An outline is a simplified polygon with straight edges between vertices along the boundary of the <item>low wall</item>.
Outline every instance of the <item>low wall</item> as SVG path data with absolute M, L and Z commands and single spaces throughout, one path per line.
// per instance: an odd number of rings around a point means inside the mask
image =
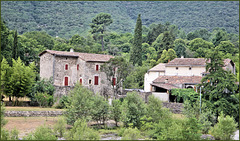
M 59 116 L 63 114 L 63 111 L 5 111 L 4 116 L 7 117 L 47 117 L 45 116 L 50 117 L 54 117 Z
M 175 103 L 167 102 L 163 102 L 163 107 L 165 107 L 169 109 L 170 109 L 170 111 L 176 114 L 181 114 L 183 109 L 183 104 L 181 103 Z

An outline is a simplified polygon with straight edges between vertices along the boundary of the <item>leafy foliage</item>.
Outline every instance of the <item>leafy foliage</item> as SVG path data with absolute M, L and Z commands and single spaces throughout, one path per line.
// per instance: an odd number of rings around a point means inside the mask
M 68 140 L 99 140 L 100 138 L 99 134 L 95 131 L 87 126 L 87 124 L 85 120 L 83 119 L 78 119 L 74 124 L 73 128 L 66 134 L 65 138 Z
M 117 124 L 120 120 L 121 116 L 121 101 L 118 99 L 115 100 L 115 98 L 112 102 L 111 115 L 111 116 L 114 120 L 116 124 L 117 127 L 119 125 Z
M 124 100 L 122 104 L 122 116 L 121 118 L 123 122 L 125 127 L 129 127 L 130 126 L 140 128 L 141 124 L 140 120 L 144 115 L 146 112 L 146 110 L 144 102 L 140 96 L 135 92 L 130 92 L 132 93 L 127 93 L 127 95 L 124 99 Z
M 198 93 L 193 90 L 195 89 L 172 89 L 171 92 L 172 95 L 175 96 L 176 96 L 176 102 L 179 102 L 181 100 L 185 101 L 188 100 L 191 102 L 193 102 L 197 101 L 197 100 L 199 96 L 199 95 Z
M 122 136 L 122 140 L 137 140 L 142 137 L 139 130 L 136 128 L 132 129 L 134 128 L 127 128 L 129 129 L 125 129 L 123 135 Z
M 40 107 L 51 107 L 53 104 L 53 96 L 46 93 L 42 93 L 38 92 L 35 96 L 36 97 L 34 97 L 37 102 L 39 103 Z
M 214 139 L 221 140 L 228 140 L 232 139 L 232 135 L 234 135 L 234 133 L 236 130 L 237 125 L 233 117 L 231 117 L 228 115 L 227 114 L 226 118 L 222 112 L 218 118 L 218 123 L 211 129 L 210 134 L 211 134 L 216 138 Z
M 59 137 L 63 137 L 63 136 L 66 131 L 66 126 L 67 124 L 65 119 L 63 118 L 65 117 L 60 117 L 62 118 L 59 118 L 57 122 L 54 126 L 53 128 L 54 130 L 55 135 Z
M 140 66 L 142 65 L 142 25 L 141 14 L 139 14 L 137 20 L 134 32 L 133 46 L 130 54 L 130 61 L 134 64 L 132 65 L 136 65 L 136 64 Z
M 38 127 L 37 128 L 34 132 L 30 133 L 26 136 L 23 137 L 23 140 L 57 140 L 57 138 L 54 134 L 54 133 L 51 129 L 51 128 L 45 125 Z

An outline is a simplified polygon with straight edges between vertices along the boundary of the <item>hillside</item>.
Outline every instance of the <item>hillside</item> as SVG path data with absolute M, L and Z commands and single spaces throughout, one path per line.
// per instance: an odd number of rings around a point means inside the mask
M 142 19 L 143 25 L 148 26 L 153 23 L 162 23 L 169 22 L 176 25 L 181 28 L 186 32 L 189 32 L 197 29 L 204 28 L 211 30 L 216 27 L 224 27 L 228 32 L 237 33 L 239 32 L 239 1 L 211 1 L 207 2 L 203 1 L 176 1 L 178 2 L 170 1 L 108 1 L 110 2 L 102 1 L 47 1 L 1 1 L 1 16 L 6 21 L 9 28 L 12 29 L 17 29 L 20 34 L 29 31 L 45 31 L 52 36 L 57 36 L 67 38 L 71 38 L 74 34 L 87 35 L 89 28 L 89 24 L 94 16 L 101 12 L 110 13 L 114 21 L 109 28 L 113 31 L 122 33 L 127 32 L 132 32 L 135 26 L 136 19 L 138 14 L 142 14 Z

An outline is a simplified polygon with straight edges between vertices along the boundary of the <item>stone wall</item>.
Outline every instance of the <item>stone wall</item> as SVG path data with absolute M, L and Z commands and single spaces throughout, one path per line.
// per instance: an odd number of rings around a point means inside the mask
M 60 98 L 64 95 L 67 96 L 65 95 L 69 95 L 67 94 L 75 87 L 71 86 L 53 86 L 55 87 L 54 98 L 60 99 L 58 98 Z
M 176 114 L 181 114 L 183 109 L 183 103 L 175 103 L 167 102 L 163 102 L 163 107 L 165 107 L 169 109 L 171 109 L 169 110 Z
M 45 116 L 50 117 L 54 117 L 62 115 L 64 113 L 61 111 L 5 111 L 4 116 L 7 117 L 47 117 Z

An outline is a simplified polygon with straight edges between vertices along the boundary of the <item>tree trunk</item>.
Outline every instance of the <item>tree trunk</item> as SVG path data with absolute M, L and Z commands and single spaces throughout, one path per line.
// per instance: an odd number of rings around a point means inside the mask
M 12 102 L 11 96 L 9 96 L 9 102 Z

